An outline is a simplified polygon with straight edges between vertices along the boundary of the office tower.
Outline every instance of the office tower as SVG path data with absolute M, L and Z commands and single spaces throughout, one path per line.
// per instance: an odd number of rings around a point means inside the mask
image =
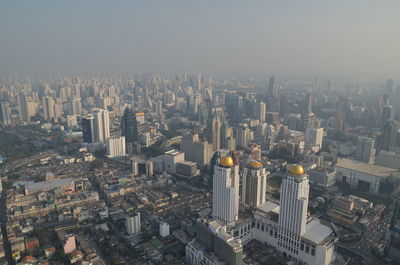
M 229 91 L 225 91 L 225 108 L 229 118 L 235 125 L 235 123 L 239 123 L 242 121 L 243 115 L 243 97 L 239 95 L 236 94 L 236 92 Z
M 135 215 L 126 217 L 126 223 L 127 233 L 130 235 L 136 234 L 140 232 L 141 230 L 141 225 L 140 212 L 139 212 Z
M 145 169 L 145 174 L 147 178 L 149 178 L 153 176 L 154 172 L 154 166 L 152 161 L 149 160 L 144 163 Z
M 167 172 L 171 174 L 175 174 L 176 172 L 176 164 L 185 160 L 185 156 L 183 152 L 180 152 L 175 150 L 171 150 L 164 153 L 165 168 Z
M 138 126 L 135 113 L 131 110 L 133 109 L 127 107 L 124 111 L 122 118 L 121 124 L 122 130 L 122 135 L 125 136 L 125 140 L 127 145 L 132 144 L 137 141 L 138 141 Z
M 8 102 L 4 100 L 0 100 L 0 124 L 5 125 L 11 125 L 11 113 L 10 109 L 9 104 Z
M 396 145 L 396 140 L 398 136 L 399 132 L 400 126 L 399 122 L 395 120 L 388 120 L 385 124 L 383 130 L 383 134 L 382 149 L 390 151 L 395 149 Z
M 109 117 L 108 110 L 100 109 L 95 109 L 93 112 L 94 119 L 95 137 L 95 142 L 105 142 L 106 139 L 110 137 L 110 132 Z
M 278 223 L 281 228 L 280 231 L 281 235 L 280 240 L 283 245 L 290 245 L 290 248 L 294 249 L 298 249 L 300 245 L 300 237 L 305 233 L 306 229 L 307 213 L 309 190 L 309 183 L 308 176 L 304 172 L 304 168 L 300 165 L 293 165 L 289 168 L 288 173 L 282 180 L 280 200 L 280 211 Z
M 393 120 L 395 116 L 395 110 L 393 106 L 391 105 L 390 105 L 383 107 L 382 112 L 381 118 L 382 124 L 383 125 L 385 125 L 388 120 Z
M 28 122 L 30 121 L 30 117 L 28 113 L 28 103 L 27 96 L 24 94 L 19 94 L 17 98 L 18 104 L 19 116 L 19 120 L 22 122 Z
M 220 120 L 216 117 L 215 116 L 212 122 L 212 141 L 213 149 L 214 151 L 218 151 L 220 148 L 221 147 L 220 142 L 221 142 L 220 140 L 221 132 L 220 134 L 221 125 Z
M 188 134 L 183 136 L 183 138 L 180 144 L 180 151 L 184 153 L 185 160 L 195 162 L 198 166 L 203 167 L 209 164 L 212 154 L 213 156 L 212 145 L 206 141 L 202 142 L 199 138 L 199 134 Z
M 393 94 L 394 90 L 394 80 L 392 79 L 387 79 L 385 85 L 385 93 L 389 95 L 392 94 Z
M 275 81 L 274 75 L 273 74 L 269 80 L 268 93 L 269 98 L 270 97 L 277 97 L 278 95 L 278 93 Z
M 235 150 L 236 148 L 236 140 L 233 135 L 233 129 L 226 123 L 228 122 L 223 122 L 221 126 L 221 135 L 220 140 L 221 138 L 221 148 L 224 149 L 231 150 Z
M 375 149 L 375 140 L 371 138 L 365 137 L 359 137 L 357 142 L 356 157 L 359 160 L 370 164 L 374 163 Z
M 106 140 L 106 144 L 107 156 L 111 158 L 115 157 L 119 157 L 127 155 L 126 154 L 125 136 L 121 136 L 119 137 L 107 138 Z
M 259 120 L 261 123 L 265 122 L 266 110 L 266 104 L 262 101 L 258 103 L 257 102 L 255 110 L 256 112 L 255 118 Z
M 217 220 L 223 224 L 227 226 L 233 226 L 238 219 L 239 203 L 239 167 L 235 165 L 231 157 L 229 156 L 221 158 L 220 163 L 214 167 L 213 186 L 213 191 L 212 214 L 213 218 Z
M 286 94 L 282 94 L 280 97 L 280 101 L 279 105 L 280 105 L 279 111 L 279 115 L 282 117 L 284 117 L 289 111 L 289 103 L 288 96 Z
M 253 160 L 260 161 L 261 159 L 261 149 L 260 145 L 254 143 L 250 143 L 245 149 L 243 153 L 243 166 L 246 166 L 248 162 L 249 161 Z
M 133 176 L 135 176 L 139 175 L 138 161 L 136 160 L 131 160 L 131 172 Z
M 161 100 L 157 100 L 155 106 L 155 111 L 158 116 L 162 116 L 163 114 L 163 105 Z
M 195 225 L 196 231 L 196 238 L 187 244 L 185 251 L 185 258 L 186 264 L 193 265 L 241 265 L 243 262 L 243 247 L 240 241 L 227 233 L 226 227 L 217 221 L 208 222 L 207 220 L 199 219 Z
M 262 163 L 256 160 L 249 160 L 243 170 L 242 183 L 242 189 L 241 200 L 242 204 L 248 207 L 252 208 L 256 208 L 265 203 L 266 198 L 266 194 L 267 178 L 268 172 L 263 167 Z
M 305 144 L 308 149 L 314 151 L 314 152 L 318 152 L 322 148 L 323 132 L 323 128 L 312 128 L 308 127 L 307 129 L 306 127 L 305 140 Z
M 83 141 L 87 143 L 91 143 L 95 142 L 95 134 L 94 121 L 94 117 L 92 116 L 85 116 L 87 117 L 83 117 L 81 123 L 82 123 Z
M 51 121 L 55 119 L 55 106 L 53 98 L 49 96 L 45 96 L 47 97 L 43 97 L 42 102 L 43 106 L 43 110 L 44 120 L 47 121 Z
M 81 114 L 82 110 L 81 99 L 76 97 L 74 97 L 70 100 L 69 105 L 69 111 L 68 109 L 69 114 L 73 115 L 78 114 L 78 115 Z
M 239 148 L 243 148 L 247 147 L 250 139 L 250 130 L 247 125 L 243 125 L 239 127 L 238 126 L 237 131 L 236 144 Z

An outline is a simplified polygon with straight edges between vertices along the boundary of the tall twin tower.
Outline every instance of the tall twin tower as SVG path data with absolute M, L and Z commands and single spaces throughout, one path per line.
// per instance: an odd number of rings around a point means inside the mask
M 260 162 L 255 160 L 249 160 L 244 169 L 242 179 L 242 190 L 241 199 L 240 201 L 239 189 L 240 179 L 239 166 L 235 165 L 233 159 L 228 156 L 221 159 L 219 164 L 215 166 L 214 170 L 213 185 L 213 203 L 212 212 L 213 218 L 227 226 L 234 226 L 239 217 L 239 202 L 241 202 L 245 207 L 256 208 L 265 202 L 266 198 L 267 173 Z

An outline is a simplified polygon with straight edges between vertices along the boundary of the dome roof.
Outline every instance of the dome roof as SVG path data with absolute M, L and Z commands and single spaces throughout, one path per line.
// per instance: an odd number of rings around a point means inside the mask
M 247 164 L 248 166 L 257 168 L 262 167 L 262 163 L 256 160 L 250 160 Z
M 297 165 L 293 164 L 295 165 L 291 165 L 288 171 L 290 175 L 300 176 L 304 174 L 304 170 L 302 166 L 301 165 Z
M 228 167 L 234 166 L 234 162 L 232 158 L 229 156 L 221 158 L 220 163 L 221 166 Z

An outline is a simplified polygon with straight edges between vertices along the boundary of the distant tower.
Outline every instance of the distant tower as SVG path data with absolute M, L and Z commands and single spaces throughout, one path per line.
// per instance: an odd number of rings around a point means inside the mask
M 372 164 L 374 160 L 375 150 L 375 140 L 371 138 L 365 137 L 359 137 L 357 143 L 356 158 L 361 161 Z
M 268 96 L 271 97 L 276 97 L 278 96 L 277 89 L 275 81 L 274 75 L 272 75 L 269 81 L 268 92 Z
M 231 157 L 222 157 L 219 164 L 214 167 L 213 186 L 212 216 L 217 220 L 225 225 L 229 226 L 233 226 L 238 219 L 239 203 L 239 167 L 235 165 Z
M 84 142 L 91 143 L 95 142 L 94 125 L 94 117 L 92 116 L 82 117 L 82 126 L 83 138 Z
M 108 110 L 100 109 L 95 109 L 93 113 L 94 118 L 95 138 L 95 142 L 105 142 L 106 139 L 110 137 L 110 133 L 109 118 Z
M 266 193 L 267 177 L 268 173 L 260 162 L 256 160 L 250 160 L 244 168 L 243 170 L 242 183 L 242 189 L 241 200 L 242 204 L 248 207 L 252 208 L 256 208 L 264 203 L 266 199 Z
M 11 125 L 11 114 L 9 104 L 8 102 L 4 100 L 0 100 L 0 124 L 5 125 Z
M 125 136 L 126 143 L 127 145 L 131 143 L 131 144 L 137 141 L 138 141 L 138 126 L 135 114 L 130 108 L 125 108 L 122 118 L 122 123 L 121 121 L 122 129 L 122 135 Z
M 44 119 L 46 121 L 53 121 L 51 120 L 55 119 L 55 106 L 53 98 L 49 96 L 45 96 L 47 97 L 43 97 L 42 101 L 43 105 L 43 109 Z
M 216 151 L 220 150 L 221 144 L 221 124 L 220 120 L 216 117 L 215 116 L 212 122 L 212 140 L 213 150 Z
M 30 117 L 28 113 L 28 103 L 27 96 L 24 94 L 19 94 L 17 98 L 18 103 L 19 117 L 20 121 L 23 122 L 28 122 L 30 121 Z
M 388 120 L 385 124 L 383 130 L 383 140 L 382 149 L 387 150 L 394 150 L 396 146 L 396 138 L 399 131 L 400 125 L 398 121 L 394 120 Z
M 302 165 L 293 165 L 289 168 L 287 176 L 283 178 L 281 187 L 280 204 L 280 211 L 278 223 L 281 228 L 281 236 L 279 238 L 282 245 L 288 245 L 292 248 L 298 249 L 300 245 L 300 237 L 306 232 L 307 211 L 308 207 L 309 187 L 309 181 L 308 177 L 304 172 Z

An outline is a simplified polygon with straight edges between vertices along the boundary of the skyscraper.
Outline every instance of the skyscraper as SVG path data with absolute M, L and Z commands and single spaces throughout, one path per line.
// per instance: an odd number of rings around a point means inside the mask
M 323 128 L 312 128 L 308 127 L 307 129 L 306 127 L 305 140 L 305 144 L 308 149 L 314 151 L 314 152 L 318 152 L 322 148 L 323 134 Z
M 26 94 L 19 94 L 17 98 L 18 104 L 19 116 L 19 120 L 22 122 L 28 122 L 30 121 L 30 117 L 28 113 L 28 102 Z
M 265 202 L 266 198 L 267 172 L 260 162 L 256 160 L 250 160 L 244 168 L 243 170 L 242 183 L 242 189 L 241 200 L 242 204 L 248 207 L 253 208 L 257 208 Z
M 230 156 L 221 158 L 220 163 L 214 167 L 213 186 L 213 191 L 212 214 L 213 218 L 217 220 L 223 224 L 229 226 L 233 226 L 238 219 L 239 203 L 239 167 L 235 165 L 232 158 Z
M 269 80 L 268 91 L 268 96 L 271 97 L 277 97 L 278 95 L 277 89 L 274 76 L 273 74 Z
M 95 142 L 105 142 L 106 139 L 110 137 L 110 132 L 109 117 L 108 110 L 100 109 L 95 109 L 93 112 L 94 120 L 94 124 L 95 132 L 94 137 L 95 135 Z
M 212 149 L 212 145 L 207 142 L 208 141 L 202 142 L 199 138 L 199 134 L 188 134 L 183 136 L 183 138 L 180 144 L 180 151 L 185 153 L 185 160 L 190 161 L 197 163 L 201 167 L 208 165 L 213 154 Z
M 394 150 L 396 146 L 396 139 L 399 133 L 400 125 L 398 121 L 394 120 L 389 120 L 384 124 L 383 133 L 382 149 L 387 150 Z
M 218 151 L 220 149 L 221 145 L 220 136 L 221 138 L 221 124 L 220 120 L 216 117 L 215 116 L 212 122 L 212 141 L 213 149 L 214 151 Z
M 301 237 L 306 231 L 307 212 L 309 192 L 309 183 L 308 176 L 304 174 L 304 168 L 300 165 L 293 165 L 289 168 L 287 176 L 282 179 L 280 202 L 280 210 L 278 223 L 280 227 L 280 237 L 278 237 L 280 245 L 285 246 L 295 253 L 299 250 Z
M 248 144 L 250 139 L 250 130 L 247 125 L 243 125 L 238 128 L 237 127 L 237 132 L 236 143 L 238 147 L 243 148 L 247 147 Z
M 10 125 L 11 123 L 11 114 L 9 104 L 8 102 L 4 100 L 0 100 L 0 124 L 5 125 Z
M 359 137 L 357 142 L 356 157 L 359 160 L 367 163 L 371 163 L 371 165 L 374 161 L 375 149 L 375 140 L 371 138 L 365 137 Z
M 42 102 L 43 106 L 43 110 L 44 120 L 47 121 L 53 121 L 51 120 L 55 119 L 55 106 L 53 98 L 49 96 L 45 96 L 47 97 L 43 97 Z
M 95 142 L 94 121 L 94 117 L 92 116 L 87 116 L 82 118 L 82 126 L 83 138 L 84 142 L 91 143 Z
M 255 110 L 256 112 L 255 118 L 259 120 L 261 122 L 265 122 L 266 112 L 266 104 L 262 101 L 258 103 L 257 102 Z
M 135 114 L 132 109 L 127 107 L 124 111 L 121 124 L 122 126 L 122 135 L 125 136 L 125 140 L 127 145 L 129 144 L 133 144 L 134 142 L 138 141 L 138 126 Z

